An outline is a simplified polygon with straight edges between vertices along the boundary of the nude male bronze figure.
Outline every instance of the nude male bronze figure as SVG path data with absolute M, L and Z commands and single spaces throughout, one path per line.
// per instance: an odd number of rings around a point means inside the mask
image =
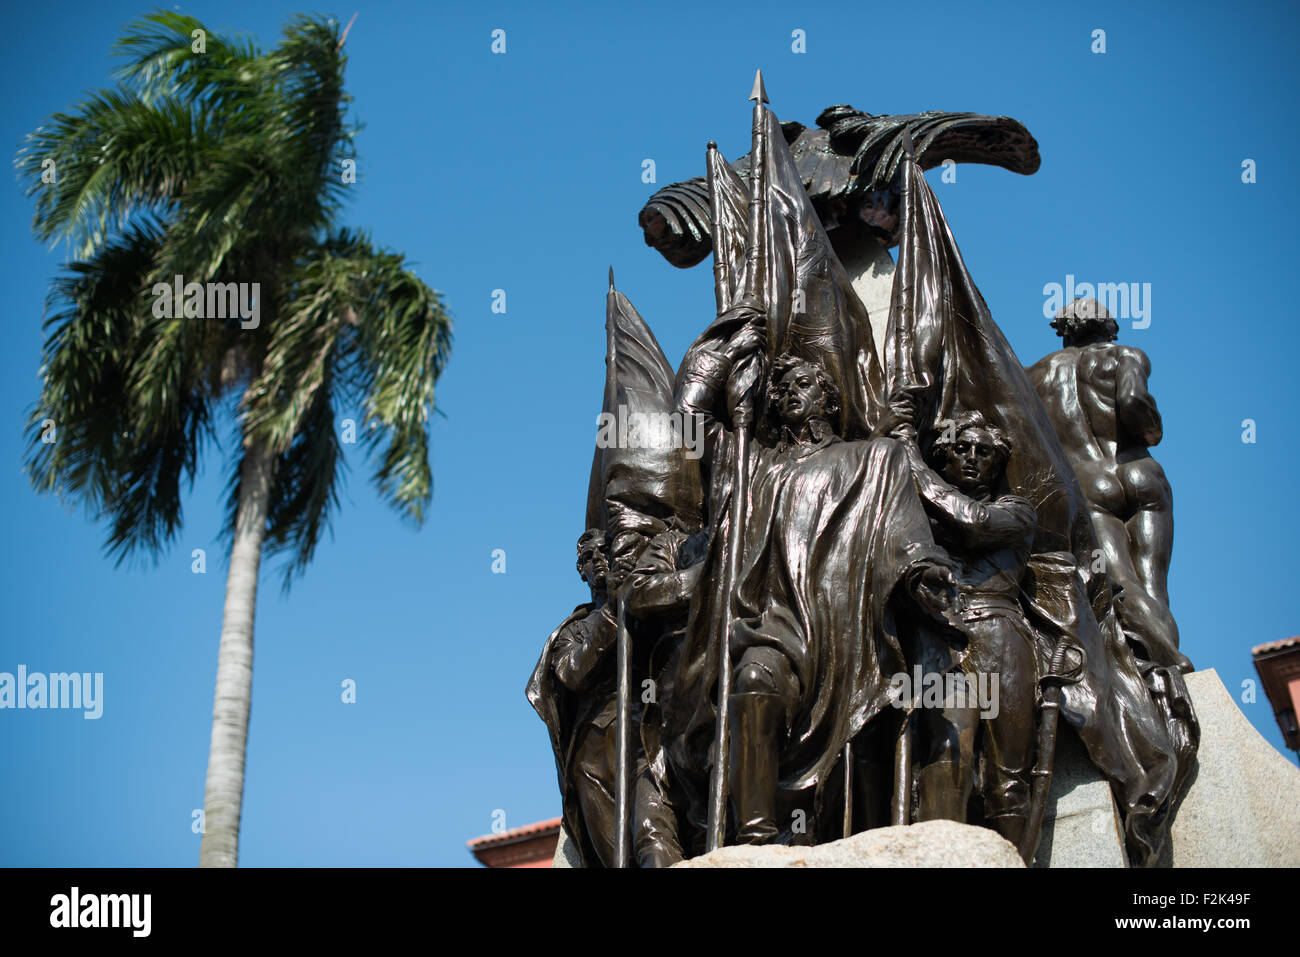
M 1178 649 L 1179 631 L 1169 608 L 1167 580 L 1173 541 L 1172 493 L 1164 471 L 1148 450 L 1164 437 L 1161 415 L 1147 385 L 1151 367 L 1143 350 L 1115 342 L 1119 326 L 1101 303 L 1087 298 L 1074 300 L 1061 309 L 1051 325 L 1063 339 L 1063 348 L 1045 357 L 1026 371 L 1044 404 L 1087 499 L 1106 574 L 1124 589 L 1120 604 L 1126 635 L 1145 644 L 1147 660 L 1189 672 L 1191 663 Z

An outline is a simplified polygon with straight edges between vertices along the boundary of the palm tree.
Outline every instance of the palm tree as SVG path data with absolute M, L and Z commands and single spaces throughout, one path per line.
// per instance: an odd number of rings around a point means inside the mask
M 124 58 L 113 89 L 98 91 L 28 136 L 16 162 L 36 205 L 33 230 L 42 241 L 67 240 L 74 258 L 51 285 L 40 394 L 28 424 L 28 471 L 35 488 L 79 501 L 108 525 L 106 551 L 119 562 L 138 554 L 158 558 L 182 528 L 181 499 L 224 418 L 233 423 L 228 510 L 229 567 L 219 649 L 200 866 L 236 866 L 251 688 L 254 613 L 263 551 L 285 554 L 284 587 L 305 569 L 336 507 L 342 450 L 335 408 L 359 409 L 358 443 L 372 458 L 380 496 L 418 525 L 432 493 L 427 427 L 437 379 L 449 354 L 452 327 L 439 295 L 414 276 L 401 256 L 377 250 L 365 234 L 337 227 L 356 128 L 347 122 L 342 37 L 334 22 L 300 15 L 287 24 L 278 47 L 263 53 L 250 42 L 218 36 L 190 16 L 160 11 L 129 25 L 114 49 Z M 202 283 L 257 283 L 248 318 L 167 318 L 159 286 L 178 277 Z

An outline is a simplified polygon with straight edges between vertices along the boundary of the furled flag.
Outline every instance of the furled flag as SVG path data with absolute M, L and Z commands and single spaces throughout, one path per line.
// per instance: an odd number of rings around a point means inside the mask
M 688 527 L 699 524 L 702 498 L 698 460 L 704 437 L 694 422 L 673 413 L 674 373 L 654 334 L 627 298 L 614 288 L 611 269 L 606 321 L 607 347 L 605 388 L 587 500 L 586 528 L 605 528 L 615 539 L 621 534 L 662 530 L 663 522 L 674 515 Z
M 766 207 L 759 218 L 766 235 L 749 238 L 751 183 L 745 184 L 710 143 L 708 164 L 718 312 L 750 298 L 765 312 L 768 358 L 790 352 L 822 361 L 842 392 L 842 432 L 847 439 L 866 437 L 882 410 L 883 377 L 876 355 L 869 319 L 812 206 L 773 111 L 761 107 L 761 162 L 751 165 L 751 176 L 761 175 L 760 196 Z M 696 342 L 724 341 L 735 331 L 716 322 Z M 762 261 L 746 260 L 756 252 Z
M 931 437 L 965 411 L 981 411 L 988 422 L 1006 432 L 1013 450 L 1005 471 L 1008 490 L 1033 502 L 1040 523 L 1022 586 L 1026 610 L 1037 632 L 1040 670 L 1060 641 L 1084 651 L 1077 680 L 1063 686 L 1062 716 L 1074 727 L 1094 763 L 1111 780 L 1124 813 L 1127 843 L 1136 861 L 1151 864 L 1167 837 L 1168 809 L 1178 796 L 1194 757 L 1198 728 L 1177 669 L 1159 679 L 1173 691 L 1153 693 L 1147 676 L 1159 662 L 1139 661 L 1120 628 L 1120 611 L 1106 575 L 1092 573 L 1097 544 L 1087 503 L 1042 402 L 968 272 L 938 202 L 916 162 L 909 155 L 901 168 L 901 237 L 885 348 L 887 395 L 910 392 L 918 406 L 922 437 Z
M 909 389 L 919 400 L 923 435 L 935 433 L 943 422 L 955 420 L 963 411 L 979 410 L 990 423 L 1009 433 L 1015 451 L 1007 466 L 1007 484 L 1036 507 L 1040 520 L 1034 551 L 1071 551 L 1086 568 L 1096 546 L 1086 501 L 1045 408 L 966 268 L 938 202 L 917 163 L 909 156 L 902 162 L 900 243 L 884 352 L 887 396 Z

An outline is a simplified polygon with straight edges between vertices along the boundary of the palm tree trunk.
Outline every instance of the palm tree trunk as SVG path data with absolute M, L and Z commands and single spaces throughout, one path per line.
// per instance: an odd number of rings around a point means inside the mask
M 254 621 L 259 569 L 274 471 L 274 458 L 263 445 L 248 447 L 241 468 L 240 490 L 227 582 L 218 660 L 211 741 L 204 800 L 204 832 L 200 852 L 199 867 L 237 867 L 247 734 L 251 702 Z

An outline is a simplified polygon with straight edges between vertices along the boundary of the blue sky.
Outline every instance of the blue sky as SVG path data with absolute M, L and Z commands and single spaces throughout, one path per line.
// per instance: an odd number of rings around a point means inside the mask
M 838 102 L 880 114 L 938 109 L 1003 114 L 1022 120 L 1041 144 L 1042 170 L 1028 178 L 990 167 L 959 166 L 956 184 L 929 174 L 975 280 L 1023 362 L 1030 363 L 1057 346 L 1043 313 L 1044 285 L 1065 280 L 1151 283 L 1151 326 L 1120 335 L 1149 354 L 1167 436 L 1156 452 L 1175 489 L 1176 534 L 1170 593 L 1186 652 L 1240 698 L 1253 645 L 1296 634 L 1294 300 L 1297 129 L 1294 6 L 1278 4 L 929 4 L 891 9 L 868 4 L 588 5 L 350 3 L 326 12 L 356 21 L 346 43 L 361 162 L 345 221 L 415 261 L 420 277 L 444 293 L 456 321 L 455 351 L 440 384 L 432 429 L 435 494 L 425 527 L 413 530 L 377 501 L 364 462 L 353 458 L 342 509 L 309 571 L 286 597 L 265 565 L 256 625 L 256 658 L 240 863 L 245 865 L 471 865 L 464 841 L 490 831 L 497 810 L 511 828 L 559 813 L 554 767 L 544 728 L 522 690 L 547 634 L 586 594 L 572 566 L 603 379 L 605 270 L 610 266 L 675 363 L 712 314 L 710 269 L 677 270 L 644 245 L 635 215 L 654 188 L 701 173 L 709 138 L 731 159 L 748 150 L 750 80 L 760 66 L 777 116 L 807 123 Z M 6 266 L 6 347 L 0 359 L 0 517 L 8 541 L 0 563 L 0 670 L 103 672 L 104 714 L 93 722 L 72 711 L 0 711 L 0 865 L 194 865 L 199 851 L 191 812 L 202 805 L 225 570 L 218 540 L 225 470 L 214 454 L 186 502 L 184 531 L 158 564 L 117 568 L 103 556 L 104 529 L 83 513 L 32 492 L 22 471 L 24 418 L 37 396 L 43 297 L 66 252 L 41 246 L 30 235 L 31 206 L 13 177 L 0 194 L 0 253 Z M 15 6 L 0 42 L 0 140 L 11 150 L 48 115 L 109 82 L 111 41 L 148 6 L 107 1 Z M 229 1 L 180 7 L 216 28 L 247 32 L 271 46 L 296 4 Z M 1242 710 L 1275 747 L 1282 743 L 1263 694 Z M 192 549 L 209 549 L 207 574 L 191 574 Z M 507 290 L 506 315 L 491 313 L 492 289 Z M 489 52 L 494 28 L 506 30 L 507 53 Z M 643 159 L 655 159 L 658 184 L 641 182 Z M 1258 182 L 1242 184 L 1241 162 L 1256 160 Z M 506 574 L 492 574 L 492 550 L 505 549 Z M 806 31 L 807 53 L 791 52 L 792 30 Z M 340 684 L 356 681 L 357 703 L 341 703 Z M 1096 28 L 1106 30 L 1106 53 L 1089 51 Z M 1256 420 L 1257 442 L 1242 443 L 1245 418 Z

